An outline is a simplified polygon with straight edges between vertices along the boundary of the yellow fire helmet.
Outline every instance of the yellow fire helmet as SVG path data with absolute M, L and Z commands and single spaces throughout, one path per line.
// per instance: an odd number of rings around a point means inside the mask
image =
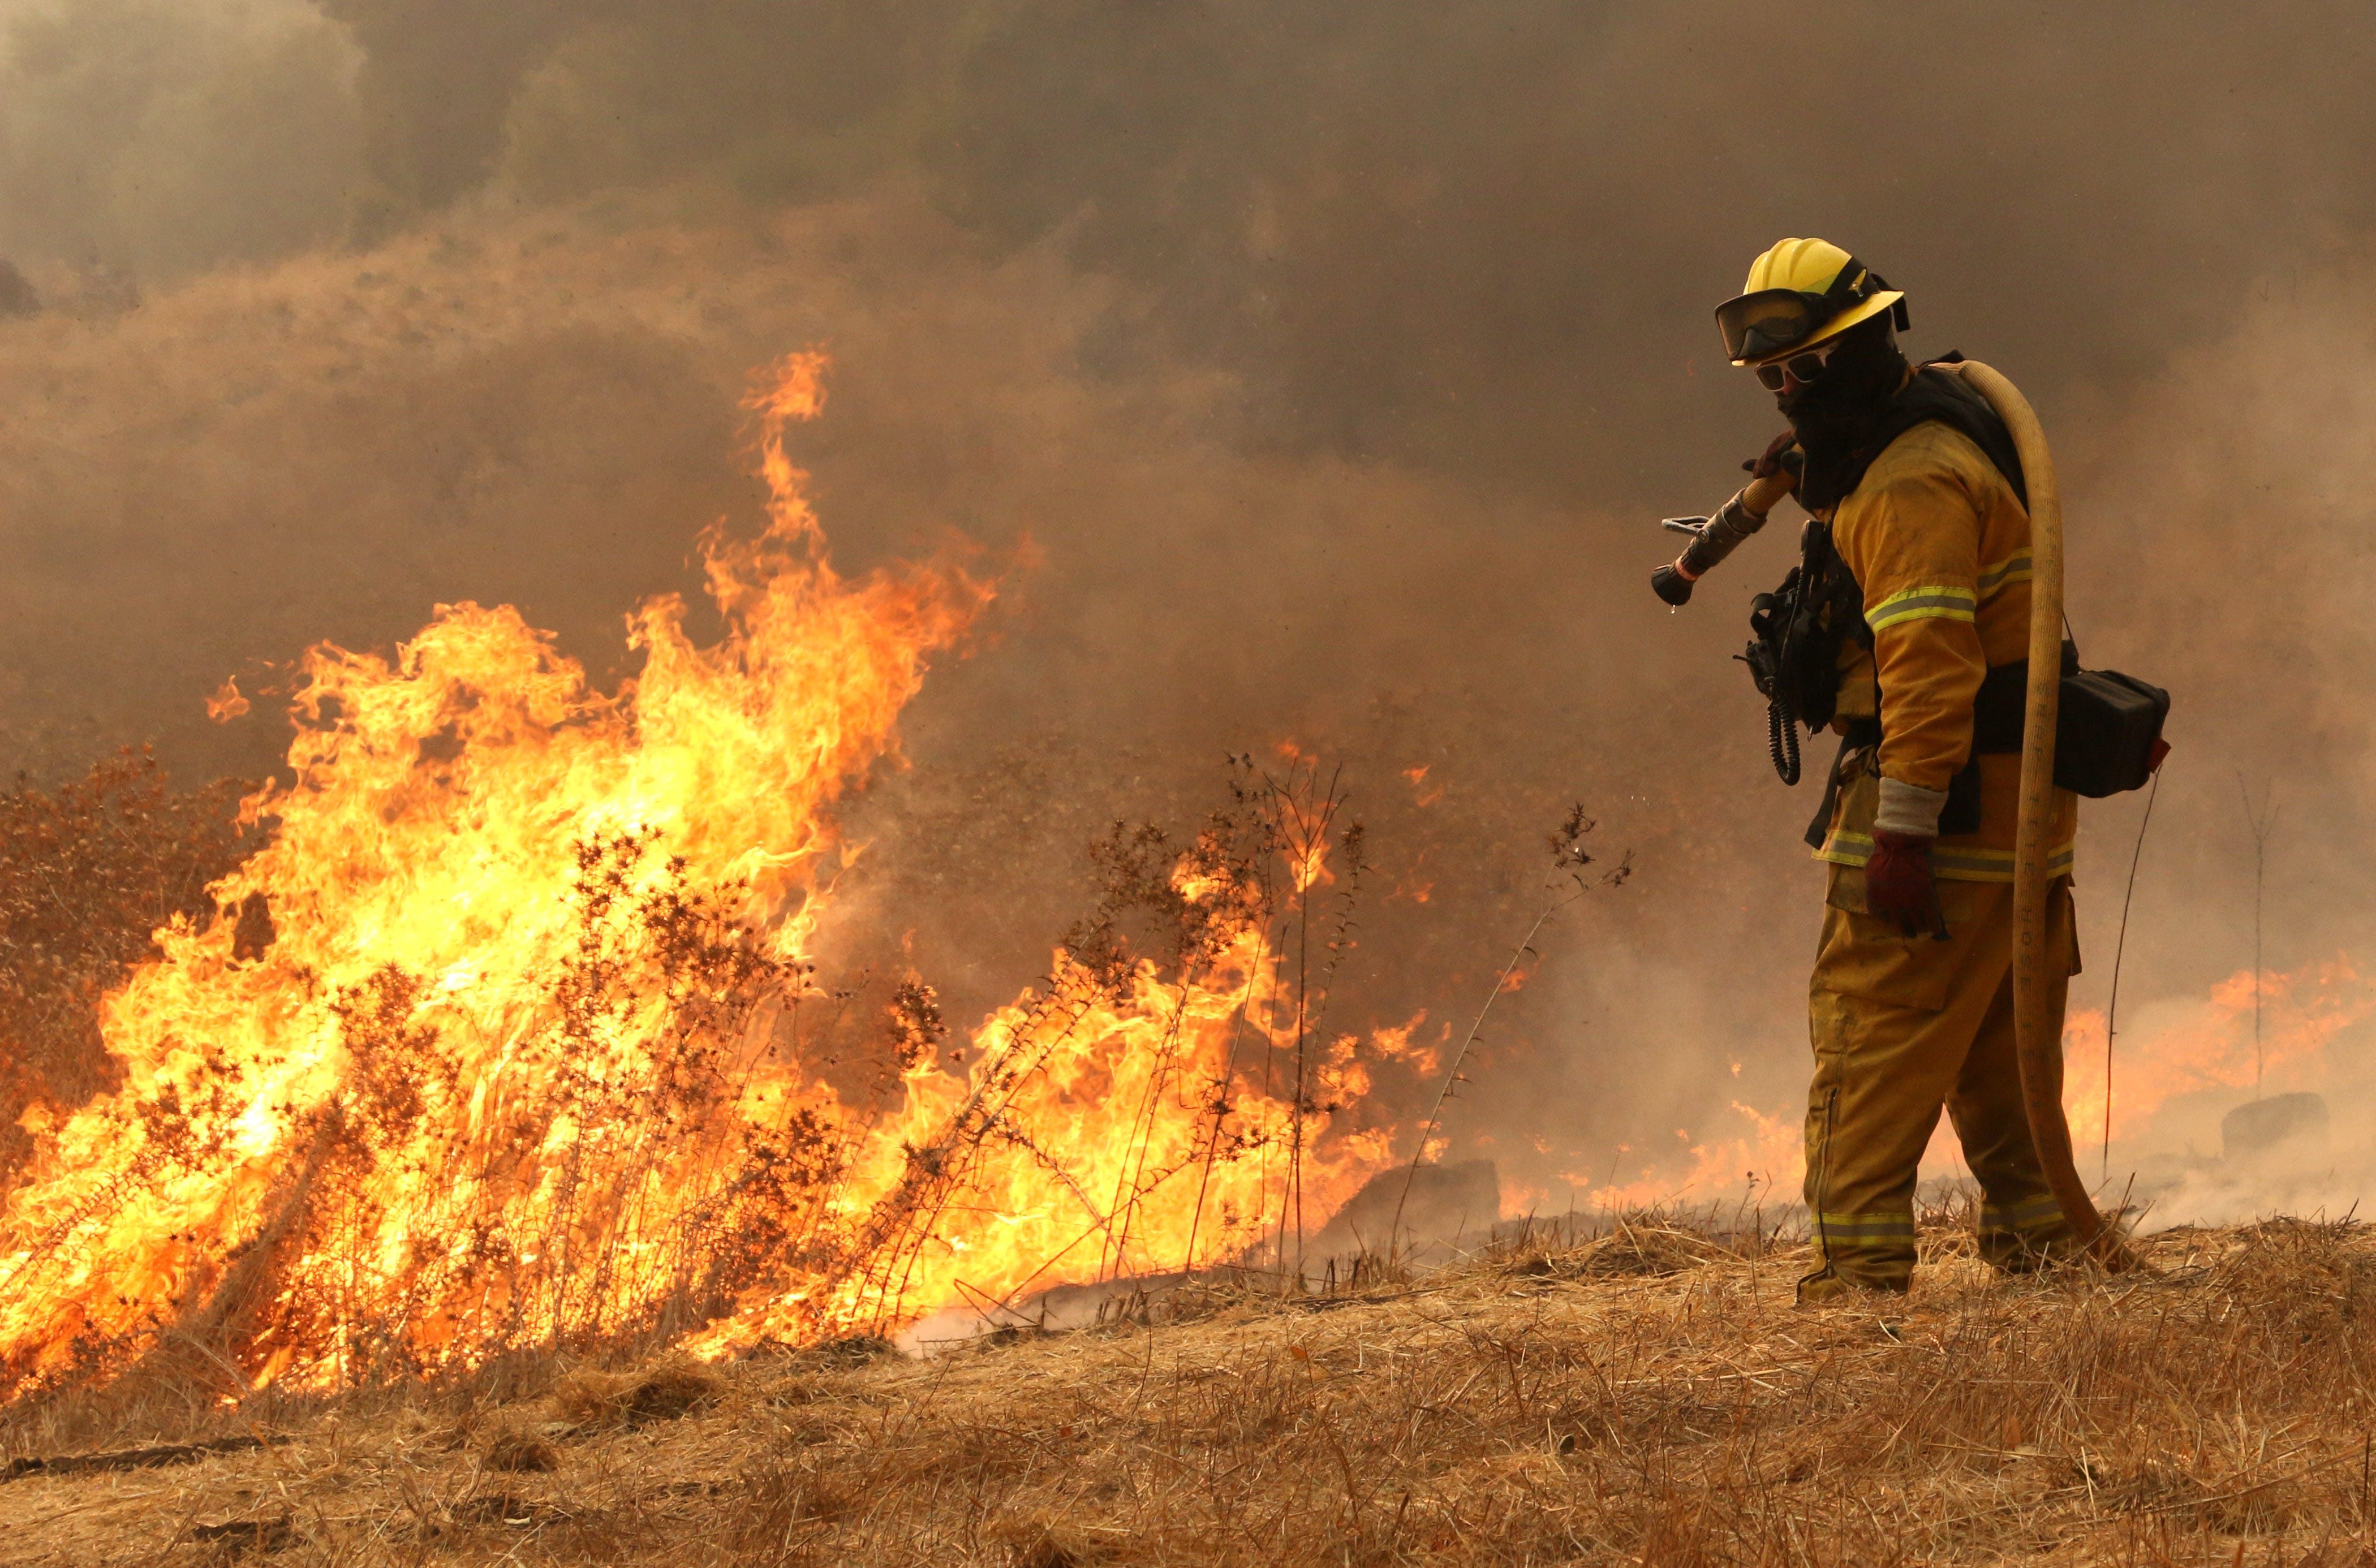
M 1742 293 L 1717 307 L 1716 314 L 1728 355 L 1736 367 L 1773 362 L 1814 347 L 1885 311 L 1895 310 L 1897 330 L 1906 330 L 1909 323 L 1904 297 L 1840 247 L 1824 240 L 1790 238 L 1777 243 L 1753 261 Z

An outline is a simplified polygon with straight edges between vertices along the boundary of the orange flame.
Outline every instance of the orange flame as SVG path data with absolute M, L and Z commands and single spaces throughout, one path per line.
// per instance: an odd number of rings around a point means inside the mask
M 2261 976 L 2262 1039 L 2257 1055 L 2253 1038 L 2254 975 L 2245 969 L 2213 986 L 2207 997 L 2173 1018 L 2159 1018 L 2150 1029 L 2121 1028 L 2110 1087 L 2111 1137 L 2132 1137 L 2149 1129 L 2154 1115 L 2176 1097 L 2211 1089 L 2251 1089 L 2257 1082 L 2288 1085 L 2322 1064 L 2326 1047 L 2346 1029 L 2376 1014 L 2376 989 L 2347 958 L 2341 956 L 2291 972 L 2265 971 Z M 2074 1136 L 2103 1134 L 2108 1099 L 2104 1072 L 2106 1016 L 2099 1009 L 2074 1013 L 2065 1032 L 2066 1102 Z
M 243 716 L 251 710 L 251 702 L 238 690 L 235 676 L 227 678 L 222 686 L 213 695 L 206 699 L 205 705 L 209 719 L 217 723 L 225 723 Z
M 1382 1132 L 1330 1128 L 1317 1095 L 1290 1103 L 1265 1092 L 1257 1064 L 1299 1036 L 1265 927 L 1237 930 L 1197 973 L 1167 982 L 1148 965 L 1093 977 L 1060 954 L 1051 980 L 981 1026 L 962 1080 L 935 1066 L 931 992 L 903 987 L 888 1109 L 850 1103 L 808 1063 L 809 939 L 840 858 L 827 809 L 895 749 L 896 716 L 991 596 L 956 570 L 908 567 L 846 582 L 833 569 L 783 434 L 823 409 L 823 355 L 790 355 L 754 392 L 770 522 L 756 540 L 704 535 L 708 587 L 728 629 L 715 647 L 692 643 L 674 597 L 647 602 L 631 622 L 643 673 L 606 695 L 512 609 L 450 605 L 391 659 L 320 646 L 303 659 L 288 783 L 247 802 L 276 836 L 213 893 L 223 907 L 269 910 L 272 935 L 259 953 L 248 919 L 160 932 L 160 954 L 103 1004 L 102 1028 L 125 1087 L 50 1124 L 0 1214 L 0 1387 L 110 1372 L 176 1335 L 200 1340 L 250 1382 L 324 1383 L 472 1360 L 509 1348 L 698 1329 L 705 1346 L 893 1326 L 935 1306 L 1073 1279 L 1210 1260 L 1279 1230 L 1285 1146 L 1299 1150 L 1298 1194 L 1324 1210 L 1387 1158 Z M 1292 863 L 1299 893 L 1322 873 L 1316 849 Z
M 1415 804 L 1421 807 L 1432 805 L 1443 798 L 1444 787 L 1440 783 L 1432 788 L 1426 788 L 1426 781 L 1431 770 L 1428 765 L 1418 765 L 1402 771 L 1402 776 L 1412 788 Z
M 2123 1028 L 2113 1064 L 2111 1136 L 2116 1140 L 2151 1136 L 2156 1114 L 2179 1097 L 2209 1091 L 2298 1087 L 2324 1069 L 2328 1049 L 2348 1028 L 2376 1016 L 2376 989 L 2346 956 L 2293 970 L 2261 975 L 2262 1037 L 2257 1055 L 2253 1037 L 2254 976 L 2246 969 L 2213 985 L 2204 999 L 2159 1015 L 2148 1028 Z M 1635 1181 L 1611 1182 L 1607 1171 L 1571 1170 L 1562 1179 L 1588 1190 L 1596 1206 L 1616 1208 L 1728 1196 L 1752 1185 L 1794 1192 L 1804 1175 L 1803 1134 L 1797 1111 L 1788 1106 L 1769 1114 L 1735 1100 L 1730 1109 L 1752 1124 L 1748 1133 L 1693 1141 L 1682 1162 L 1649 1163 Z M 2064 1037 L 2066 1115 L 2075 1141 L 2085 1146 L 2104 1135 L 2106 1106 L 2104 1011 L 2081 1009 L 2069 1016 Z M 1950 1124 L 1942 1118 L 1922 1159 L 1926 1175 L 1963 1170 L 1960 1151 Z
M 1794 1194 L 1804 1172 L 1803 1131 L 1798 1114 L 1787 1110 L 1770 1115 L 1740 1101 L 1732 1101 L 1730 1110 L 1749 1123 L 1747 1131 L 1693 1141 L 1688 1129 L 1678 1129 L 1675 1135 L 1688 1146 L 1681 1166 L 1653 1166 L 1633 1182 L 1610 1180 L 1610 1173 L 1572 1172 L 1565 1177 L 1572 1184 L 1586 1188 L 1594 1206 L 1615 1211 L 1669 1204 L 1714 1201 L 1752 1186 Z M 1619 1145 L 1618 1155 L 1633 1153 L 1632 1146 Z

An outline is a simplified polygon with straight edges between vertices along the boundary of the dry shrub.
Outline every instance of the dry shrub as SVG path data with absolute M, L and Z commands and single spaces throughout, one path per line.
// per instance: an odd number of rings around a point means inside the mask
M 1680 1273 L 1729 1254 L 1728 1250 L 1706 1238 L 1665 1224 L 1620 1222 L 1610 1235 L 1591 1243 L 1572 1262 L 1573 1272 L 1583 1277 L 1660 1277 Z
M 479 1493 L 458 1500 L 446 1510 L 447 1520 L 453 1525 L 466 1528 L 488 1526 L 517 1526 L 534 1522 L 550 1511 L 533 1500 L 521 1497 L 504 1490 Z
M 803 967 L 760 950 L 729 912 L 727 894 L 694 886 L 682 859 L 659 857 L 652 834 L 592 835 L 575 845 L 571 906 L 577 944 L 543 980 L 552 1006 L 508 1060 L 551 1067 L 553 1089 L 536 1112 L 482 1121 L 466 1113 L 474 1037 L 422 1021 L 426 979 L 391 964 L 328 997 L 346 1065 L 343 1090 L 302 1115 L 284 1105 L 299 1152 L 264 1241 L 221 1230 L 195 1237 L 175 1297 L 113 1335 L 82 1334 L 71 1367 L 41 1362 L 39 1332 L 22 1330 L 0 1372 L 0 1395 L 42 1395 L 67 1385 L 96 1385 L 177 1345 L 210 1366 L 254 1355 L 256 1345 L 338 1363 L 358 1385 L 459 1375 L 554 1341 L 544 1303 L 571 1302 L 563 1344 L 653 1347 L 698 1324 L 798 1257 L 842 1267 L 830 1205 L 854 1131 L 797 1112 L 759 1138 L 739 1111 L 749 1058 L 775 1048 L 753 1021 L 805 986 Z M 107 1208 L 140 1205 L 143 1186 L 213 1178 L 225 1159 L 216 1134 L 244 1080 L 230 1067 L 196 1077 L 190 1093 L 106 1103 L 103 1142 L 138 1154 L 122 1190 L 85 1204 L 51 1231 L 9 1284 L 67 1326 L 77 1271 L 110 1247 Z M 384 1218 L 389 1186 L 433 1169 L 463 1206 L 436 1212 L 459 1244 L 414 1250 L 401 1265 L 353 1272 Z M 653 994 L 665 998 L 668 1021 L 618 1074 L 588 1073 L 578 1064 L 624 1012 Z M 485 1301 L 491 1275 L 501 1275 L 503 1307 L 461 1351 L 440 1313 Z M 546 1146 L 553 1126 L 645 1129 L 642 1136 L 602 1144 L 618 1158 Z M 518 1202 L 543 1169 L 571 1171 L 557 1208 Z M 663 1208 L 641 1201 L 662 1170 L 686 1173 L 688 1197 Z M 672 1414 L 665 1387 L 647 1393 L 643 1416 Z
M 713 1527 L 707 1535 L 715 1554 L 700 1556 L 694 1561 L 742 1568 L 790 1568 L 794 1564 L 822 1567 L 845 1561 L 842 1553 L 817 1550 L 836 1527 L 863 1512 L 863 1491 L 838 1473 L 823 1471 L 815 1466 L 771 1460 L 746 1471 L 732 1484 L 720 1488 L 712 1513 Z
M 568 1374 L 554 1390 L 553 1401 L 566 1418 L 584 1427 L 635 1426 L 680 1418 L 718 1399 L 725 1388 L 718 1375 L 694 1363 L 668 1362 L 636 1374 L 618 1374 L 586 1369 Z
M 1090 1533 L 1070 1519 L 1036 1510 L 1009 1516 L 993 1523 L 989 1533 L 1001 1554 L 996 1560 L 1009 1568 L 1085 1568 L 1110 1556 Z
M 456 1452 L 469 1447 L 478 1426 L 476 1412 L 466 1412 L 453 1420 L 441 1421 L 423 1421 L 420 1428 L 422 1441 L 425 1446 L 439 1452 Z
M 1918 1259 L 1923 1265 L 1979 1258 L 1977 1231 L 1982 1199 L 1976 1186 L 1968 1182 L 1954 1182 L 1918 1197 Z
M 1295 990 L 1224 989 L 1238 1007 L 1317 1016 L 1349 928 L 1361 834 L 1326 826 L 1341 802 L 1305 759 L 1277 779 L 1238 760 L 1229 805 L 1186 842 L 1151 828 L 1118 833 L 1099 849 L 1107 887 L 1054 968 L 962 1070 L 969 1086 L 879 1170 L 859 1158 L 944 1031 L 928 986 L 899 985 L 890 1039 L 841 1057 L 830 1018 L 804 1037 L 801 1002 L 826 997 L 810 966 L 751 938 L 742 885 L 703 874 L 648 829 L 591 832 L 570 847 L 567 951 L 538 970 L 526 1028 L 493 1056 L 483 1029 L 430 1007 L 436 978 L 392 961 L 326 992 L 341 1061 L 337 1093 L 276 1106 L 291 1154 L 265 1226 L 245 1236 L 208 1220 L 177 1241 L 174 1295 L 93 1328 L 77 1292 L 130 1254 L 109 1216 L 156 1194 L 251 1180 L 220 1131 L 249 1112 L 262 1058 L 244 1048 L 192 1081 L 95 1106 L 86 1146 L 105 1153 L 21 1209 L 57 1216 L 10 1285 L 33 1305 L 0 1368 L 0 1396 L 98 1385 L 185 1348 L 196 1375 L 244 1375 L 267 1357 L 367 1387 L 468 1375 L 477 1362 L 547 1350 L 606 1358 L 659 1350 L 740 1304 L 770 1300 L 768 1332 L 794 1338 L 829 1324 L 796 1303 L 849 1300 L 836 1318 L 884 1333 L 939 1302 L 941 1261 L 1009 1201 L 1016 1174 L 1096 1218 L 1107 1253 L 1061 1263 L 1107 1278 L 1144 1274 L 1164 1206 L 1194 1202 L 1191 1229 L 1206 1254 L 1277 1251 L 1281 1237 L 1246 1216 L 1301 1210 L 1306 1158 L 1354 1158 L 1331 1125 L 1358 1074 L 1301 1024 L 1293 1043 L 1218 1024 L 1188 1002 L 1245 955 Z M 1125 1111 L 1126 1191 L 1091 1202 L 1075 1161 L 1123 1153 L 1082 1144 L 1065 1075 L 1082 1060 L 1146 1075 Z M 671 1374 L 624 1387 L 588 1379 L 572 1396 L 596 1421 L 667 1420 L 707 1396 L 706 1381 Z M 744 1093 L 766 1062 L 826 1079 L 882 1070 L 877 1086 L 849 1098 Z M 492 1119 L 475 1110 L 493 1071 L 535 1086 L 533 1103 Z M 390 1193 L 403 1192 L 414 1234 L 450 1234 L 456 1244 L 387 1251 Z M 1291 873 L 1326 851 L 1339 871 L 1322 921 Z M 260 952 L 273 943 L 269 909 L 242 906 L 236 930 Z M 1191 899 L 1173 884 L 1183 866 L 1205 892 Z M 283 963 L 276 987 L 317 983 Z M 1240 1036 L 1274 1042 L 1258 1063 Z
M 860 1493 L 845 1479 L 811 1466 L 777 1464 L 746 1475 L 740 1483 L 750 1508 L 747 1533 L 765 1537 L 780 1533 L 780 1526 L 838 1521 L 850 1516 L 859 1508 Z
M 1553 1279 L 1662 1277 L 1737 1255 L 1732 1245 L 1654 1211 L 1618 1218 L 1604 1234 L 1575 1241 L 1562 1227 L 1525 1227 L 1487 1253 L 1488 1264 L 1520 1278 Z
M 152 950 L 152 932 L 178 917 L 203 923 L 220 918 L 244 919 L 257 943 L 269 943 L 268 911 L 219 911 L 206 891 L 257 845 L 260 836 L 238 826 L 238 802 L 255 786 L 225 779 L 191 792 L 176 790 L 149 751 L 125 749 L 77 782 L 46 791 L 25 783 L 0 797 L 0 1179 L 19 1165 L 31 1146 L 18 1119 L 35 1106 L 53 1113 L 70 1110 L 113 1084 L 94 1004 Z
M 839 1391 L 842 1385 L 838 1380 L 814 1375 L 796 1375 L 776 1380 L 766 1386 L 763 1401 L 770 1407 L 784 1408 L 806 1406 Z
M 856 1334 L 827 1339 L 807 1348 L 802 1353 L 805 1358 L 836 1367 L 859 1366 L 897 1354 L 896 1347 L 889 1338 L 875 1334 Z
M 186 1533 L 188 1540 L 196 1550 L 199 1560 L 209 1564 L 232 1564 L 251 1555 L 272 1554 L 293 1543 L 297 1536 L 292 1518 L 284 1513 L 271 1517 L 232 1520 L 216 1524 L 194 1523 Z
M 559 1450 L 539 1431 L 525 1426 L 507 1424 L 497 1428 L 487 1440 L 482 1458 L 486 1468 L 505 1473 L 546 1473 L 558 1467 L 561 1457 Z

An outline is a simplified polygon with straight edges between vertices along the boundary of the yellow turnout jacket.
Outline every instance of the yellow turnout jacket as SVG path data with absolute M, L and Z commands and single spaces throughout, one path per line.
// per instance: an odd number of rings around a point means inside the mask
M 1844 760 L 1839 799 L 1817 858 L 1839 867 L 1861 867 L 1870 857 L 1882 775 L 1927 790 L 1944 790 L 1971 756 L 1975 697 L 1988 669 L 2026 658 L 2031 592 L 2030 521 L 2011 485 L 1969 437 L 1936 421 L 1913 426 L 1889 444 L 1830 517 L 1835 549 L 1860 588 L 1874 647 L 1846 641 L 1838 721 L 1879 716 L 1883 742 Z M 2012 881 L 2019 762 L 2017 754 L 1980 756 L 1981 819 L 1978 832 L 1940 837 L 1932 855 L 1935 875 L 1946 881 Z M 2067 876 L 2075 841 L 2076 802 L 2070 791 L 2058 791 L 2052 868 Z

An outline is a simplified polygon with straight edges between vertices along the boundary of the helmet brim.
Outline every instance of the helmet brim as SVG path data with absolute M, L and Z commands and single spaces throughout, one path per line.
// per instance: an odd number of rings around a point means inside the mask
M 1752 368 L 1765 364 L 1781 362 L 1824 342 L 1893 308 L 1905 296 L 1902 291 L 1883 290 L 1840 312 L 1806 337 L 1769 353 L 1733 359 L 1730 362 L 1737 367 Z

